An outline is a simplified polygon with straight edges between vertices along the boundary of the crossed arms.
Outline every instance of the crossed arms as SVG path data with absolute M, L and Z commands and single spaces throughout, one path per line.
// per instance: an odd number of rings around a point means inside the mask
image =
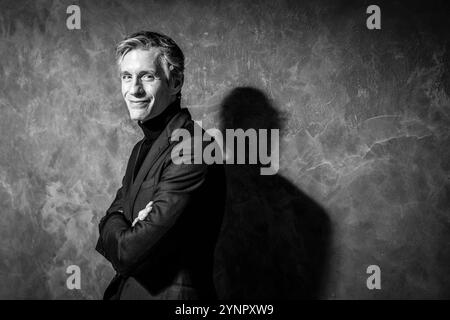
M 184 164 L 176 165 L 171 161 L 164 170 L 155 190 L 152 207 L 145 219 L 138 222 L 133 226 L 124 215 L 124 198 L 123 183 L 106 215 L 102 218 L 99 224 L 99 231 L 100 235 L 96 249 L 100 253 L 110 262 L 119 274 L 128 275 L 146 258 L 152 248 L 174 224 L 192 200 L 193 192 L 199 188 L 204 182 L 208 166 L 204 164 Z

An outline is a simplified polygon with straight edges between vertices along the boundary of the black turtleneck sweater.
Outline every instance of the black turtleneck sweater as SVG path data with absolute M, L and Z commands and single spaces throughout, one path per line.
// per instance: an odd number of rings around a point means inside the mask
M 145 158 L 154 142 L 158 137 L 175 114 L 179 112 L 181 108 L 180 105 L 180 101 L 177 99 L 176 101 L 167 106 L 165 110 L 161 113 L 155 117 L 149 119 L 144 122 L 138 121 L 138 125 L 142 128 L 144 134 L 144 138 L 141 143 L 139 148 L 138 155 L 134 169 L 133 180 L 135 179 L 138 172 Z

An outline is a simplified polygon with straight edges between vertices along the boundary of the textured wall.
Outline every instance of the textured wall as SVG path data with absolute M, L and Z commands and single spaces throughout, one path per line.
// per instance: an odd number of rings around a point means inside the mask
M 0 1 L 0 203 L 0 298 L 36 298 L 99 299 L 113 274 L 111 266 L 93 249 L 98 235 L 97 225 L 119 186 L 131 148 L 141 136 L 140 129 L 128 120 L 113 62 L 113 45 L 127 33 L 141 29 L 160 31 L 173 37 L 185 51 L 187 61 L 183 103 L 205 127 L 219 126 L 220 115 L 234 88 L 248 86 L 258 89 L 247 89 L 283 119 L 280 143 L 280 174 L 266 179 L 241 168 L 228 167 L 230 204 L 217 252 L 217 286 L 222 297 L 279 297 L 294 298 L 301 296 L 304 233 L 316 230 L 307 226 L 308 216 L 321 217 L 327 237 L 326 248 L 315 246 L 321 255 L 322 298 L 450 298 L 450 56 L 448 12 L 440 2 L 378 2 L 382 10 L 382 30 L 370 31 L 365 27 L 366 6 L 373 3 L 362 1 L 312 1 L 299 4 L 294 1 L 152 1 Z M 367 265 L 379 264 L 382 274 L 382 290 L 369 291 L 365 286 Z M 67 265 L 78 264 L 82 273 L 81 290 L 68 291 L 65 285 Z M 75 3 L 81 5 L 81 30 L 66 29 L 66 6 Z

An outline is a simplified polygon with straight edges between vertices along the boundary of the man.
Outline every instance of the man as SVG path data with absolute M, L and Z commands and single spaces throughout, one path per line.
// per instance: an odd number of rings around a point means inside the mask
M 175 129 L 186 129 L 193 136 L 195 124 L 187 110 L 180 108 L 181 90 L 183 84 L 184 56 L 181 50 L 173 40 L 161 34 L 143 31 L 130 35 L 117 45 L 116 51 L 122 86 L 122 93 L 131 118 L 143 129 L 144 137 L 133 148 L 121 186 L 113 202 L 99 224 L 99 237 L 96 250 L 109 260 L 117 273 L 105 292 L 103 299 L 216 299 L 213 281 L 213 254 L 223 215 L 226 189 L 223 165 L 194 164 L 194 155 L 189 153 L 189 148 L 183 148 L 182 159 L 192 159 L 191 164 L 175 164 L 171 156 L 172 149 L 179 143 L 190 144 L 199 142 L 189 141 L 172 141 L 171 136 Z M 206 147 L 205 142 L 200 141 L 200 147 Z

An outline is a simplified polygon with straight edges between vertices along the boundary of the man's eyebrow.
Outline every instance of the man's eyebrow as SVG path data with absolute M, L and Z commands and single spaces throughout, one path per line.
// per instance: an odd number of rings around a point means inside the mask
M 147 70 L 144 70 L 139 72 L 138 75 L 139 77 L 145 74 L 148 74 L 157 75 L 157 72 L 155 70 L 151 69 Z M 121 71 L 120 73 L 121 77 L 123 75 L 130 75 L 131 73 L 127 71 Z
M 156 71 L 152 69 L 148 69 L 150 70 L 144 70 L 140 72 L 139 72 L 138 76 L 142 76 L 142 75 L 150 73 L 151 74 L 156 75 Z

